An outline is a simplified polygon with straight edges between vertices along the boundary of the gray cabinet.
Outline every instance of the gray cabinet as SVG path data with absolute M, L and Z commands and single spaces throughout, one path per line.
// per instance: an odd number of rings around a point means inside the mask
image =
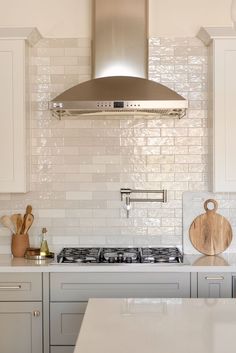
M 1 273 L 0 276 L 0 353 L 43 353 L 42 342 L 42 319 L 43 315 L 42 310 L 42 274 L 38 273 Z
M 231 273 L 198 273 L 197 286 L 198 299 L 199 298 L 228 298 L 232 297 L 232 278 Z
M 120 273 L 56 273 L 46 274 L 38 273 L 0 273 L 0 353 L 72 353 L 80 328 L 89 298 L 130 298 L 156 298 L 160 297 L 175 298 L 185 298 L 190 297 L 190 286 L 192 297 L 207 298 L 225 298 L 236 297 L 236 274 L 226 273 L 186 273 L 164 272 L 152 273 L 148 272 Z
M 76 341 L 82 322 L 84 314 L 86 309 L 87 303 L 77 302 L 79 303 L 51 303 L 50 308 L 51 308 L 50 315 L 50 329 L 51 345 L 75 345 Z
M 170 298 L 185 297 L 190 297 L 190 273 L 140 273 L 133 273 L 56 273 L 51 273 L 51 301 L 86 301 L 90 298 L 113 298 L 134 297 L 138 298 L 147 297 L 151 298 L 164 297 Z
M 164 297 L 173 298 L 190 297 L 190 273 L 50 273 L 50 337 L 51 353 L 59 353 L 64 352 L 61 347 L 71 350 L 68 346 L 75 345 L 76 341 L 86 308 L 87 302 L 89 298 L 127 298 L 131 297 L 136 298 L 153 298 Z
M 42 304 L 37 302 L 10 302 L 12 303 L 0 302 L 0 353 L 42 353 Z
M 0 273 L 0 301 L 42 301 L 42 273 Z

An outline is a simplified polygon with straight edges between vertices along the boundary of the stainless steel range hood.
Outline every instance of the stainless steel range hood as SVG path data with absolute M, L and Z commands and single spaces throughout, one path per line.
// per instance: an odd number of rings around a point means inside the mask
M 50 108 L 56 116 L 60 118 L 66 116 L 77 116 L 81 114 L 110 114 L 124 112 L 125 114 L 130 113 L 134 114 L 138 113 L 159 114 L 167 116 L 176 116 L 180 117 L 184 116 L 188 105 L 186 100 L 181 96 L 172 90 L 158 83 L 147 79 L 148 64 L 147 15 L 147 0 L 93 0 L 93 7 L 94 11 L 93 24 L 92 67 L 94 79 L 88 81 L 77 85 L 69 89 L 58 96 L 50 102 Z

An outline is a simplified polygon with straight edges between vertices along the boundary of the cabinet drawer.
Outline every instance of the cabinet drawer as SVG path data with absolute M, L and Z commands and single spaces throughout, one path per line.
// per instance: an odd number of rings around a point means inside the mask
M 228 298 L 232 297 L 232 278 L 231 273 L 198 273 L 198 297 L 201 298 Z
M 53 273 L 51 276 L 51 301 L 86 301 L 90 298 L 98 298 L 141 297 L 190 297 L 190 273 L 68 273 Z
M 51 346 L 50 353 L 73 353 L 74 351 L 74 346 Z
M 83 303 L 50 303 L 50 345 L 75 345 L 76 341 L 84 315 L 87 304 L 87 302 Z
M 0 273 L 0 301 L 42 301 L 42 277 L 41 273 Z

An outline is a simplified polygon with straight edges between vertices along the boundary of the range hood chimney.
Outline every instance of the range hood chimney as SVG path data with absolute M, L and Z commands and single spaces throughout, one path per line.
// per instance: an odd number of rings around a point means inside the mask
M 168 116 L 176 116 L 180 118 L 185 115 L 188 104 L 184 98 L 172 90 L 158 83 L 147 79 L 148 65 L 147 14 L 148 16 L 147 0 L 93 0 L 93 31 L 92 54 L 92 67 L 93 79 L 77 85 L 69 89 L 58 96 L 50 102 L 50 108 L 56 116 L 60 118 L 68 116 L 74 116 L 90 114 L 116 114 L 122 112 L 136 114 L 139 112 L 143 114 L 147 113 L 149 114 L 153 113 Z

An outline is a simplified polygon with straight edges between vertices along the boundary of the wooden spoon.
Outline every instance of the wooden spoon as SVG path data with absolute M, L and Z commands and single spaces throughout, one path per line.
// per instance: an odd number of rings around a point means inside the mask
M 12 214 L 10 218 L 15 228 L 15 233 L 17 234 L 18 233 L 17 220 L 19 216 L 19 214 Z
M 13 225 L 10 217 L 6 215 L 5 215 L 0 218 L 0 222 L 1 222 L 3 226 L 11 230 L 12 233 L 15 233 L 14 225 Z
M 32 224 L 34 220 L 34 216 L 31 214 L 27 214 L 25 220 L 25 225 L 23 234 L 27 234 L 28 231 L 32 225 Z
M 23 221 L 22 215 L 20 214 L 18 214 L 17 221 L 17 234 L 21 234 L 22 227 Z
M 31 205 L 27 205 L 26 210 L 26 212 L 23 218 L 23 222 L 21 232 L 22 234 L 26 234 L 25 232 L 26 218 L 29 213 L 30 215 L 32 211 L 32 207 Z
M 26 214 L 31 214 L 32 212 L 32 206 L 31 205 L 27 205 L 26 210 Z

